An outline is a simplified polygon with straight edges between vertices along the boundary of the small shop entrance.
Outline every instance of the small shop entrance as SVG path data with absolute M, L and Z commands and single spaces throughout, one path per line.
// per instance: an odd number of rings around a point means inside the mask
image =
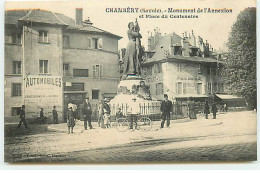
M 66 116 L 68 108 L 68 104 L 71 103 L 77 105 L 77 109 L 79 109 L 81 104 L 83 103 L 86 95 L 85 91 L 84 93 L 76 93 L 70 92 L 72 93 L 64 93 L 64 107 L 63 105 L 64 111 L 63 110 L 64 114 L 64 122 L 66 122 Z

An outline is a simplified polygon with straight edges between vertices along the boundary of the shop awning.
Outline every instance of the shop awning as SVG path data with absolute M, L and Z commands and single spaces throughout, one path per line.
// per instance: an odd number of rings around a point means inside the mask
M 175 98 L 191 98 L 189 97 L 196 98 L 208 98 L 208 96 L 206 95 L 197 95 L 193 94 L 195 95 L 176 95 Z
M 231 95 L 219 94 L 215 94 L 216 96 L 223 100 L 230 100 L 243 99 L 243 97 L 235 96 L 236 95 Z
M 113 98 L 118 94 L 114 93 L 104 93 L 102 94 L 104 98 Z

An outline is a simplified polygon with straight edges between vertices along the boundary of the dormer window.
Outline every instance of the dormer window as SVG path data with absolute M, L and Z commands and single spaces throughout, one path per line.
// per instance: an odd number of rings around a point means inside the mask
M 178 45 L 175 45 L 174 48 L 174 55 L 182 55 L 182 47 Z

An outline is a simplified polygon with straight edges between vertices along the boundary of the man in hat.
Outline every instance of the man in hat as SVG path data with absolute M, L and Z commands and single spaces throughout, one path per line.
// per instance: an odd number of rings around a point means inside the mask
M 52 111 L 54 124 L 58 124 L 58 112 L 57 114 L 56 106 L 53 106 L 53 110 Z
M 136 101 L 136 98 L 133 98 L 132 101 L 133 101 L 130 105 L 130 129 L 133 129 L 133 123 L 135 123 L 135 129 L 139 130 L 137 128 L 137 118 L 140 113 L 140 109 L 139 105 Z
M 169 99 L 168 101 L 168 95 L 166 94 L 164 94 L 164 99 L 161 104 L 161 108 L 160 109 L 162 113 L 161 120 L 162 118 L 161 123 L 161 128 L 165 127 L 164 126 L 165 120 L 167 120 L 167 128 L 169 128 L 170 122 L 170 114 L 172 111 L 172 103 Z
M 87 129 L 87 122 L 90 129 L 92 129 L 91 120 L 92 111 L 90 102 L 89 101 L 89 97 L 87 97 L 86 96 L 85 101 L 83 104 L 83 109 L 82 113 L 83 111 L 84 121 L 84 125 L 86 131 Z
M 216 119 L 216 114 L 218 110 L 217 111 L 217 107 L 215 101 L 213 101 L 212 106 L 213 119 Z
M 20 128 L 22 123 L 24 124 L 25 128 L 27 128 L 28 130 L 28 128 L 25 118 L 25 105 L 22 105 L 22 107 L 20 111 L 20 121 L 17 127 Z

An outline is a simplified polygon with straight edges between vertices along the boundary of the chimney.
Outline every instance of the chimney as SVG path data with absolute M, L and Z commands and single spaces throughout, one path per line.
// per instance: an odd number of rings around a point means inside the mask
M 174 51 L 173 40 L 173 36 L 170 36 L 170 44 L 169 49 L 170 55 L 174 55 Z
M 184 35 L 182 42 L 183 40 L 182 46 L 183 44 L 183 48 L 182 55 L 186 57 L 190 56 L 190 55 L 189 51 L 190 53 L 189 46 L 189 40 L 187 36 L 187 32 L 185 32 L 185 37 Z
M 76 8 L 76 16 L 75 17 L 76 25 L 78 25 L 82 26 L 83 16 L 83 8 Z

